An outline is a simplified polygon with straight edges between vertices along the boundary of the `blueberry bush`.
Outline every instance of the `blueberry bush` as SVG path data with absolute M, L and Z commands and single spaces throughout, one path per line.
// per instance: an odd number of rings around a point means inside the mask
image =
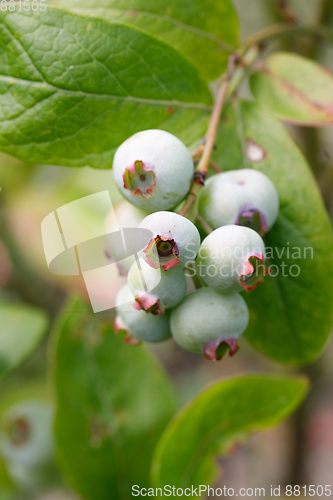
M 231 0 L 56 0 L 52 2 L 2 0 L 0 10 L 0 225 L 0 500 L 30 499 L 47 488 L 71 489 L 84 500 L 129 500 L 135 486 L 153 495 L 172 484 L 185 498 L 187 489 L 212 485 L 222 476 L 217 457 L 226 457 L 235 444 L 247 441 L 251 433 L 276 426 L 300 407 L 309 392 L 309 365 L 316 363 L 328 342 L 333 322 L 333 241 L 329 216 L 332 175 L 318 158 L 321 130 L 333 125 L 333 75 L 318 49 L 333 42 L 333 31 L 329 25 L 333 10 L 324 0 L 318 23 L 303 22 L 301 7 L 277 0 L 269 0 L 262 7 L 276 21 L 241 39 L 239 16 Z M 102 245 L 94 247 L 94 258 L 117 263 L 120 280 L 107 284 L 115 298 L 115 308 L 92 309 L 82 276 L 61 278 L 46 268 L 39 225 L 50 211 L 107 188 L 117 203 L 106 219 Z M 181 397 L 175 374 L 163 353 L 175 353 L 184 365 L 217 361 L 231 373 Z M 118 228 L 140 231 L 136 250 L 122 256 L 119 240 L 113 237 Z M 84 216 L 94 228 L 98 226 L 94 208 Z M 232 368 L 244 349 L 246 363 Z M 80 245 L 71 245 L 80 264 Z

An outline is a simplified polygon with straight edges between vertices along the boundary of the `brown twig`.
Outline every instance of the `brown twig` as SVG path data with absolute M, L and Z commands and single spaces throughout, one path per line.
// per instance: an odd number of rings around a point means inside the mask
M 216 161 L 211 158 L 209 163 L 211 168 L 213 169 L 215 173 L 222 173 L 223 171 L 220 167 Z
M 205 138 L 206 139 L 202 155 L 196 170 L 196 172 L 200 172 L 207 175 L 209 164 L 214 147 L 216 136 L 218 130 L 220 119 L 225 101 L 226 96 L 229 82 L 232 74 L 228 72 L 222 79 L 220 85 L 208 128 Z
M 199 191 L 204 182 L 204 180 L 207 175 L 209 165 L 211 162 L 211 157 L 214 147 L 221 116 L 226 99 L 229 98 L 239 85 L 248 67 L 252 65 L 260 50 L 257 46 L 249 48 L 242 58 L 238 52 L 229 57 L 229 62 L 228 69 L 221 79 L 206 135 L 201 157 L 195 171 L 194 178 L 191 189 L 182 208 L 178 214 L 185 216 L 191 207 L 195 202 Z M 234 81 L 231 80 L 235 76 Z
M 230 57 L 228 70 L 221 80 L 206 136 L 201 157 L 196 169 L 193 183 L 191 189 L 179 214 L 185 216 L 196 200 L 199 190 L 204 183 L 204 179 L 207 174 L 218 128 L 220 119 L 225 101 L 235 92 L 243 78 L 244 74 L 248 67 L 252 65 L 259 53 L 262 42 L 276 37 L 300 34 L 322 37 L 329 40 L 333 40 L 333 30 L 320 26 L 302 26 L 286 24 L 278 24 L 265 29 L 246 40 L 241 49 Z M 198 155 L 198 149 L 194 153 Z
M 196 169 L 195 174 L 200 174 L 204 178 L 207 174 L 210 160 L 213 149 L 221 115 L 227 91 L 229 81 L 231 76 L 229 72 L 224 75 L 221 81 L 208 128 L 205 138 L 205 142 L 202 155 Z M 197 175 L 193 182 L 192 187 L 183 207 L 179 213 L 180 215 L 185 216 L 190 207 L 194 204 L 201 186 L 202 182 Z
M 213 228 L 198 214 L 196 216 L 196 220 L 202 227 L 207 234 L 209 234 L 213 232 Z

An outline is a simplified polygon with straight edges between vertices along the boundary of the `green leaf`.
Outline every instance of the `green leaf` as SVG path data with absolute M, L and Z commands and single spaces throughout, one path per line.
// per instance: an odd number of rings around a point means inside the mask
M 19 494 L 10 478 L 5 464 L 2 458 L 0 456 L 0 500 L 16 500 L 19 498 Z
M 288 416 L 301 403 L 307 391 L 307 382 L 302 378 L 279 378 L 270 376 L 256 375 L 230 379 L 214 385 L 201 394 L 177 414 L 171 422 L 161 437 L 154 456 L 152 474 L 154 486 L 174 485 L 178 487 L 185 487 L 211 484 L 216 471 L 213 459 L 215 455 L 226 450 L 226 443 L 231 445 L 251 432 L 268 428 L 275 425 Z
M 274 117 L 252 103 L 242 102 L 235 110 L 237 121 L 231 108 L 226 115 L 219 130 L 218 148 L 216 158 L 223 169 L 254 168 L 266 174 L 274 183 L 279 193 L 280 201 L 280 213 L 277 221 L 265 238 L 268 255 L 267 264 L 272 266 L 275 277 L 267 276 L 264 283 L 259 285 L 256 290 L 243 295 L 250 309 L 250 321 L 244 337 L 266 355 L 280 362 L 293 365 L 300 365 L 312 362 L 319 356 L 330 334 L 333 321 L 333 297 L 332 293 L 333 271 L 333 243 L 331 227 L 317 186 L 304 157 L 287 131 Z M 229 143 L 233 143 L 232 150 L 224 147 L 225 136 L 224 132 L 225 126 Z M 251 161 L 255 153 L 262 160 Z
M 114 335 L 110 317 L 92 314 L 89 307 L 77 300 L 71 302 L 61 317 L 57 329 L 59 335 L 54 356 L 55 373 L 54 378 L 57 399 L 56 438 L 60 463 L 70 483 L 83 498 L 94 500 L 128 500 L 131 496 L 131 488 L 133 484 L 148 486 L 152 453 L 158 439 L 174 412 L 174 397 L 164 373 L 145 347 L 126 345 L 121 337 Z
M 61 4 L 67 8 L 97 16 L 113 22 L 123 22 L 139 28 L 151 34 L 180 51 L 194 64 L 206 80 L 210 81 L 219 77 L 226 69 L 229 56 L 239 44 L 239 24 L 235 8 L 230 0 L 191 0 L 158 0 L 62 0 Z
M 280 52 L 272 55 L 267 58 L 259 71 L 251 77 L 251 87 L 254 95 L 259 103 L 269 108 L 276 116 L 285 121 L 306 126 L 324 126 L 333 124 L 333 74 L 326 68 L 315 62 L 303 57 L 293 54 Z
M 0 303 L 0 381 L 21 364 L 38 346 L 47 331 L 48 323 L 48 319 L 45 313 L 41 310 L 26 305 L 10 303 Z
M 72 166 L 88 165 L 99 168 L 110 168 L 114 151 L 128 136 L 143 129 L 163 128 L 171 131 L 185 129 L 186 141 L 192 141 L 202 133 L 211 102 L 211 96 L 207 86 L 199 77 L 194 66 L 170 46 L 136 29 L 119 23 L 111 24 L 96 18 L 81 16 L 54 8 L 48 7 L 45 12 L 0 12 L 0 150 L 30 162 Z

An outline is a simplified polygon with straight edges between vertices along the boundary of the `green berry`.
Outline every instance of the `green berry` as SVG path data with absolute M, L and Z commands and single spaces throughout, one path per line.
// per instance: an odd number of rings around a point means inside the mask
M 233 225 L 227 225 L 217 229 L 207 236 L 203 241 L 197 259 L 198 273 L 207 285 L 225 293 L 232 293 L 244 290 L 249 291 L 254 290 L 260 282 L 264 281 L 264 276 L 269 273 L 269 269 L 264 265 L 265 251 L 265 246 L 263 241 L 259 234 L 250 228 Z
M 228 350 L 231 356 L 238 351 L 238 339 L 248 325 L 249 315 L 245 300 L 238 294 L 222 294 L 211 288 L 202 288 L 186 296 L 184 300 L 176 308 L 172 310 L 170 321 L 170 326 L 174 340 L 183 348 L 194 353 L 203 353 L 205 357 L 211 360 L 220 360 Z
M 166 340 L 171 337 L 169 322 L 169 314 L 167 310 L 164 315 L 156 315 L 148 314 L 142 310 L 137 310 L 133 305 L 135 302 L 135 298 L 128 285 L 124 285 L 120 290 L 116 298 L 116 305 L 117 317 L 115 321 L 115 332 L 124 331 L 126 335 L 124 340 L 130 344 L 137 344 L 143 341 L 152 342 L 160 342 Z
M 235 224 L 246 226 L 256 230 L 262 237 L 272 227 L 277 218 L 279 210 L 279 198 L 278 193 L 273 183 L 265 174 L 253 169 L 240 169 L 226 172 L 212 176 L 206 182 L 205 186 L 200 193 L 198 203 L 198 209 L 199 213 L 214 230 L 221 226 Z
M 166 210 L 175 207 L 185 196 L 189 191 L 194 171 L 194 165 L 191 155 L 186 147 L 177 137 L 163 130 L 147 130 L 135 134 L 125 141 L 116 151 L 113 163 L 113 173 L 116 184 L 122 193 L 133 205 L 151 212 L 158 210 Z

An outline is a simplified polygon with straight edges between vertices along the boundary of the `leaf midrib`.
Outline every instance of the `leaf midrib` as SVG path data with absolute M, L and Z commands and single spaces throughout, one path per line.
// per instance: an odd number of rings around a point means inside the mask
M 119 96 L 104 94 L 98 94 L 66 89 L 61 88 L 47 82 L 40 82 L 32 80 L 28 80 L 6 75 L 0 75 L 0 80 L 14 84 L 15 82 L 27 85 L 36 85 L 58 92 L 65 93 L 69 95 L 80 96 L 87 98 L 131 102 L 142 104 L 156 105 L 173 106 L 192 109 L 199 109 L 211 111 L 212 107 L 202 103 L 186 102 L 175 100 L 167 100 L 151 99 L 135 97 L 130 95 L 126 96 Z

